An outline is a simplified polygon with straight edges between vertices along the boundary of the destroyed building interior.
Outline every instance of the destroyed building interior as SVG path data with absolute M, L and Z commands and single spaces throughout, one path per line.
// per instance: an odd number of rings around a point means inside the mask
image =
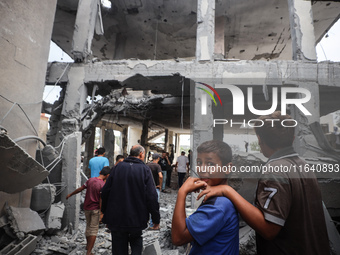
M 68 202 L 65 196 L 84 183 L 89 174 L 88 163 L 94 152 L 96 129 L 100 134 L 100 144 L 105 147 L 111 165 L 113 165 L 118 145 L 121 154 L 127 155 L 132 145 L 139 143 L 151 152 L 172 151 L 178 156 L 180 152 L 180 135 L 191 135 L 190 148 L 196 150 L 199 140 L 222 139 L 227 135 L 244 134 L 244 129 L 229 125 L 212 125 L 214 119 L 232 119 L 234 106 L 230 92 L 216 88 L 224 103 L 220 109 L 208 103 L 206 118 L 200 118 L 196 111 L 201 109 L 200 91 L 193 89 L 198 82 L 238 85 L 246 95 L 246 86 L 252 88 L 254 105 L 256 109 L 269 109 L 272 105 L 271 98 L 273 87 L 307 88 L 313 97 L 306 104 L 312 115 L 305 116 L 295 107 L 290 108 L 290 114 L 299 121 L 294 146 L 298 153 L 311 164 L 322 162 L 339 165 L 340 153 L 332 144 L 332 130 L 320 123 L 320 118 L 340 109 L 340 63 L 328 61 L 318 62 L 315 46 L 339 18 L 340 1 L 271 0 L 267 1 L 201 0 L 176 1 L 162 0 L 102 0 L 56 0 L 42 1 L 0 0 L 0 58 L 0 155 L 2 168 L 0 174 L 0 254 L 81 254 L 75 235 L 82 235 L 79 230 L 82 196 L 74 196 Z M 330 176 L 318 176 L 328 222 L 328 231 L 334 254 L 340 254 L 340 240 L 336 227 L 340 217 L 340 174 L 334 173 Z M 167 215 L 157 241 L 163 254 L 183 254 L 184 250 L 170 244 L 171 213 L 175 197 L 165 194 L 167 201 L 160 204 L 163 215 Z M 72 58 L 73 62 L 47 62 L 51 40 Z M 235 164 L 263 164 L 267 160 L 258 153 L 235 153 Z M 253 198 L 254 181 L 237 179 L 238 191 L 250 202 Z M 45 236 L 55 236 L 63 231 L 70 237 L 64 241 L 64 249 L 60 239 L 49 242 L 50 250 L 43 251 L 39 244 Z M 60 87 L 60 95 L 54 103 L 43 101 L 44 86 Z M 50 115 L 47 135 L 43 138 L 38 135 L 41 112 Z M 256 119 L 257 115 L 248 110 L 237 121 Z M 248 242 L 252 235 L 241 227 L 240 238 Z M 109 254 L 109 249 L 98 249 L 96 254 Z M 116 141 L 115 130 L 120 132 L 120 142 Z M 145 247 L 145 254 L 161 254 L 152 252 Z M 247 129 L 247 134 L 254 135 L 254 131 Z

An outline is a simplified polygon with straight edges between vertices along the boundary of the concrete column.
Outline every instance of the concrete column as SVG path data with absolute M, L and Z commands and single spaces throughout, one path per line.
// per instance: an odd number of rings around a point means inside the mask
M 216 57 L 220 59 L 224 59 L 225 55 L 225 16 L 220 16 L 222 17 L 216 17 L 215 22 L 215 38 L 214 53 L 215 57 Z
M 97 34 L 102 35 L 104 32 L 101 17 L 100 0 L 80 0 L 78 4 L 78 8 L 76 17 L 74 33 L 73 34 L 73 47 L 72 52 L 74 56 L 75 62 L 82 62 L 87 60 L 88 56 L 92 53 L 91 48 L 92 41 L 95 30 Z
M 224 125 L 215 125 L 217 126 L 213 127 L 213 138 L 214 140 L 218 140 L 223 141 L 224 133 Z M 225 119 L 224 107 L 221 107 L 223 106 L 216 108 L 218 107 L 213 106 L 212 108 L 214 118 L 217 119 Z M 224 100 L 222 96 L 221 101 L 223 102 L 227 102 L 227 100 Z
M 66 136 L 80 129 L 80 123 L 81 113 L 83 110 L 86 100 L 87 94 L 87 88 L 84 83 L 85 71 L 84 66 L 80 64 L 73 64 L 70 69 L 68 73 L 68 82 L 66 90 L 62 113 L 63 120 L 62 121 L 62 135 Z
M 167 153 L 168 152 L 169 146 L 169 130 L 167 129 L 165 129 L 165 136 L 164 145 L 164 149 Z
M 122 132 L 122 152 L 125 157 L 128 155 L 127 146 L 128 148 L 128 128 L 126 127 L 125 126 Z
M 65 211 L 62 223 L 63 227 L 71 225 L 74 230 L 78 229 L 79 222 L 80 204 L 80 194 L 75 195 L 67 200 L 66 199 L 67 194 L 71 193 L 71 192 L 80 187 L 81 183 L 80 166 L 81 144 L 82 135 L 81 132 L 74 132 L 73 134 L 69 135 L 65 138 L 65 143 L 63 147 L 62 156 L 62 183 L 65 188 L 61 194 L 61 200 L 65 205 Z
M 141 136 L 140 143 L 144 148 L 145 149 L 145 153 L 146 157 L 147 157 L 149 149 L 149 146 L 147 146 L 148 130 L 149 124 L 149 120 L 145 119 L 144 119 L 143 123 L 142 132 Z
M 94 147 L 95 131 L 95 127 L 92 127 L 91 130 L 91 134 L 87 141 L 86 141 L 85 145 L 85 149 L 83 163 L 83 171 L 89 178 L 90 176 L 90 172 L 88 168 L 89 162 L 89 160 L 93 157 L 94 151 Z
M 107 129 L 105 130 L 104 145 L 105 150 L 106 148 L 105 158 L 106 156 L 109 160 L 110 166 L 113 166 L 114 164 L 114 152 L 115 138 L 114 133 L 112 129 Z
M 207 94 L 203 91 L 198 89 L 194 89 L 193 93 L 195 98 L 194 105 L 193 116 L 191 116 L 191 120 L 193 121 L 192 126 L 191 148 L 193 153 L 193 169 L 195 169 L 196 163 L 195 165 L 196 151 L 198 146 L 203 142 L 213 139 L 213 119 L 212 104 L 211 100 L 206 100 L 204 104 L 206 105 L 206 114 L 202 114 L 202 103 L 203 99 Z M 191 87 L 195 88 L 194 84 L 191 84 Z M 191 83 L 195 83 L 192 80 Z
M 308 125 L 316 121 L 320 122 L 320 115 L 319 108 L 320 110 L 319 93 L 319 84 L 312 82 L 304 82 L 299 84 L 299 88 L 304 88 L 310 91 L 311 95 L 311 99 L 306 103 L 303 104 L 309 111 L 312 115 L 310 116 L 305 115 L 294 105 L 291 109 L 291 114 L 294 119 L 299 123 L 295 131 L 295 139 L 293 144 L 295 149 L 301 156 L 310 157 L 318 156 L 317 153 L 311 151 L 306 149 L 306 143 L 316 146 L 319 146 L 315 138 Z M 302 95 L 297 95 L 300 97 Z
M 299 0 L 288 0 L 289 11 L 290 21 L 290 27 L 292 42 L 292 54 L 293 60 L 312 61 L 316 61 L 317 59 L 316 55 L 315 40 L 313 20 L 313 16 L 312 5 L 311 1 Z
M 104 147 L 105 135 L 105 131 L 106 127 L 105 129 L 105 124 L 104 122 L 102 127 L 100 127 L 100 140 L 99 138 L 100 143 L 100 147 Z
M 197 23 L 196 46 L 196 57 L 197 61 L 213 61 L 214 46 L 215 38 L 215 0 L 198 0 L 197 3 L 198 7 L 197 14 Z

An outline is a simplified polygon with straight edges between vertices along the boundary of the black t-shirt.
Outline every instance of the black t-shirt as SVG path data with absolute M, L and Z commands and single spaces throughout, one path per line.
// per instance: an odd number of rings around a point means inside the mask
M 159 162 L 158 163 L 161 167 L 162 171 L 166 171 L 167 170 L 171 167 L 168 162 L 166 158 L 160 158 Z
M 151 162 L 149 163 L 146 164 L 148 165 L 151 170 L 152 174 L 155 184 L 155 186 L 159 185 L 159 172 L 163 171 L 162 170 L 159 164 Z

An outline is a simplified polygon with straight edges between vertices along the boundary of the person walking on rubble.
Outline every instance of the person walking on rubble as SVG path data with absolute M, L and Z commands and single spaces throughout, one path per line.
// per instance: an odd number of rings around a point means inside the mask
M 86 230 L 85 234 L 87 242 L 86 248 L 87 252 L 87 255 L 93 254 L 92 251 L 95 242 L 99 227 L 99 223 L 103 215 L 100 210 L 101 204 L 100 192 L 105 183 L 105 181 L 108 177 L 110 173 L 111 169 L 106 165 L 100 172 L 98 177 L 91 178 L 87 180 L 85 184 L 71 193 L 66 196 L 66 200 L 67 199 L 72 196 L 79 193 L 86 188 L 86 192 L 84 204 L 84 208 L 86 220 Z
M 156 190 L 158 197 L 158 201 L 159 203 L 159 199 L 161 188 L 163 177 L 161 168 L 158 162 L 160 158 L 160 156 L 158 153 L 154 153 L 152 156 L 153 161 L 146 164 L 150 169 L 152 174 L 155 185 Z M 154 225 L 151 218 L 149 226 L 151 227 L 148 229 L 153 230 L 157 230 L 160 228 L 154 228 Z
M 169 192 L 165 190 L 165 189 L 167 177 L 167 171 L 170 167 L 171 169 L 171 164 L 166 152 L 164 151 L 162 151 L 162 156 L 159 161 L 158 163 L 161 167 L 163 176 L 163 179 L 161 187 L 162 192 L 167 193 Z
M 131 247 L 132 255 L 141 255 L 143 248 L 142 230 L 146 228 L 150 213 L 155 228 L 159 228 L 160 219 L 158 199 L 152 175 L 149 167 L 144 164 L 145 154 L 145 149 L 140 145 L 134 145 L 130 151 L 130 156 L 123 161 L 112 168 L 110 175 L 105 184 L 102 190 L 102 210 L 104 214 L 103 221 L 111 231 L 112 241 L 112 254 L 123 255 L 128 255 L 128 248 L 129 242 Z
M 179 188 L 182 186 L 184 178 L 185 178 L 186 173 L 189 173 L 189 161 L 187 157 L 186 158 L 185 153 L 186 152 L 182 151 L 180 156 L 177 159 L 177 161 L 175 165 L 175 171 L 177 171 L 178 175 L 178 186 Z
M 89 166 L 88 166 L 91 172 L 91 178 L 100 176 L 99 175 L 99 173 L 102 168 L 106 166 L 109 166 L 109 161 L 105 156 L 105 149 L 106 148 L 102 147 L 97 150 L 98 155 L 90 159 L 89 164 Z
M 264 172 L 258 182 L 255 199 L 255 206 L 248 202 L 231 187 L 227 185 L 222 185 L 208 188 L 199 194 L 198 199 L 206 194 L 204 201 L 213 196 L 224 196 L 230 199 L 242 217 L 256 232 L 257 254 L 296 254 L 303 255 L 330 254 L 329 242 L 323 209 L 321 194 L 316 177 L 313 172 L 308 170 L 310 166 L 297 155 L 292 146 L 294 138 L 294 123 L 289 115 L 282 115 L 279 111 L 267 116 L 261 116 L 255 124 L 255 130 L 261 150 L 268 160 L 265 166 L 268 171 Z M 270 169 L 293 169 L 290 171 L 270 171 Z M 285 126 L 281 125 L 284 120 Z

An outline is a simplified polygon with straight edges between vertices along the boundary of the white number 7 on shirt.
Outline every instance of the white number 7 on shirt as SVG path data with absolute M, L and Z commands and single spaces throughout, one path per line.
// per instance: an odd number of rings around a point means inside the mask
M 272 198 L 277 192 L 277 189 L 275 188 L 266 187 L 265 186 L 264 191 L 271 191 L 271 193 L 270 193 L 268 198 L 265 203 L 264 208 L 265 209 L 267 209 Z

